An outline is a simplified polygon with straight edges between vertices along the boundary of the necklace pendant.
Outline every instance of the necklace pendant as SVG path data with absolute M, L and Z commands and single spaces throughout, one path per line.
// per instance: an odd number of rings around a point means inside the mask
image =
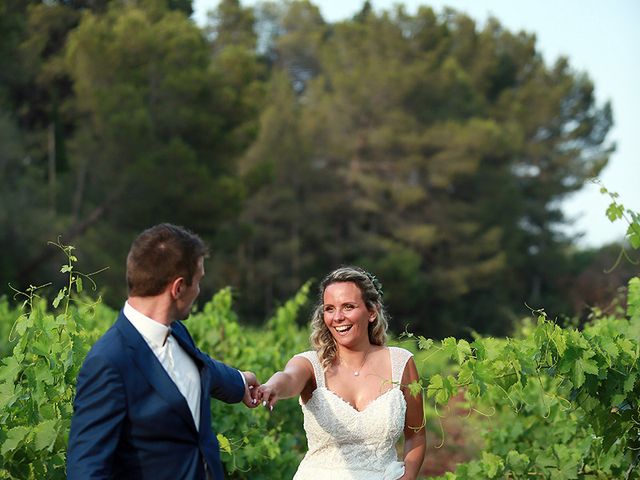
M 355 376 L 359 376 L 359 371 L 356 371 L 352 374 Z

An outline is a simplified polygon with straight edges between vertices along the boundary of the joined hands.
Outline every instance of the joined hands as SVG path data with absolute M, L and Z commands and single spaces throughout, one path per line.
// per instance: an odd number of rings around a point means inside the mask
M 261 385 L 256 389 L 255 397 L 257 401 L 257 404 L 262 404 L 267 410 L 272 411 L 275 405 L 279 398 L 276 392 L 274 387 L 268 384 L 268 382 Z
M 279 398 L 275 390 L 274 386 L 268 384 L 268 382 L 264 384 L 260 384 L 255 374 L 249 371 L 242 371 L 246 384 L 245 393 L 242 402 L 249 408 L 255 408 L 261 404 L 271 412 Z
M 252 372 L 248 371 L 241 372 L 245 380 L 246 384 L 245 393 L 242 402 L 249 408 L 254 408 L 259 405 L 259 401 L 256 395 L 259 387 L 261 385 L 257 379 L 256 375 Z

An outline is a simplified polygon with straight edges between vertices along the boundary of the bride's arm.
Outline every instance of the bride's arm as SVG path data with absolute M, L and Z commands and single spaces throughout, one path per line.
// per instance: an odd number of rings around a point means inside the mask
M 266 407 L 271 410 L 275 404 L 279 399 L 290 398 L 300 395 L 307 385 L 314 380 L 314 375 L 313 368 L 310 362 L 303 357 L 295 356 L 289 360 L 283 371 L 276 372 L 271 378 L 257 389 L 256 399 Z
M 419 375 L 414 361 L 411 357 L 407 363 L 403 376 L 402 383 L 407 406 L 404 431 L 404 454 L 405 474 L 400 478 L 403 480 L 415 479 L 417 478 L 424 459 L 426 447 L 425 424 L 423 409 L 422 393 L 415 396 L 411 395 L 408 388 L 406 386 L 415 381 L 419 381 Z

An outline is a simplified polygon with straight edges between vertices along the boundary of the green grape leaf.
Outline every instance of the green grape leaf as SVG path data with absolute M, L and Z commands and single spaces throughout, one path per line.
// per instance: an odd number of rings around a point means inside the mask
M 582 358 L 578 358 L 573 365 L 572 369 L 571 380 L 575 388 L 579 388 L 584 384 L 585 380 L 585 374 L 590 374 L 597 375 L 599 370 L 597 365 L 594 361 L 584 357 L 589 353 L 584 351 L 584 355 Z
M 22 426 L 18 426 L 10 429 L 6 432 L 6 439 L 2 445 L 0 450 L 0 454 L 4 455 L 11 451 L 15 450 L 19 445 L 26 437 L 29 434 L 30 430 L 28 427 Z
M 5 409 L 14 403 L 16 398 L 15 391 L 15 385 L 12 380 L 11 382 L 0 383 L 0 411 Z
M 418 380 L 420 381 L 416 381 L 412 382 L 407 386 L 409 390 L 410 395 L 414 397 L 415 397 L 420 393 L 422 392 L 422 380 Z
M 470 344 L 466 340 L 462 339 L 463 340 L 459 340 L 457 347 L 457 353 L 458 361 L 460 364 L 467 359 L 467 357 L 471 356 L 472 352 Z
M 625 379 L 623 389 L 624 392 L 627 393 L 631 392 L 634 388 L 637 376 L 637 372 L 630 372 Z
M 516 473 L 522 475 L 526 473 L 529 467 L 530 459 L 526 454 L 521 454 L 514 450 L 510 450 L 507 455 L 506 462 L 508 467 Z
M 486 474 L 487 478 L 495 478 L 503 472 L 504 468 L 504 463 L 501 457 L 491 453 L 487 452 L 483 452 L 481 462 L 484 473 Z
M 480 361 L 487 359 L 487 347 L 486 347 L 484 339 L 476 339 L 471 345 L 475 350 L 477 360 Z
M 452 337 L 446 337 L 442 342 L 442 349 L 444 354 L 453 360 L 458 360 L 458 352 L 456 339 Z
M 53 307 L 56 308 L 58 307 L 60 303 L 65 297 L 67 289 L 66 287 L 63 287 L 58 293 L 56 297 L 54 299 L 52 303 Z
M 481 462 L 470 462 L 468 466 L 465 479 L 470 479 L 483 478 L 484 474 L 483 470 L 483 466 Z
M 625 354 L 634 360 L 636 357 L 636 348 L 634 343 L 627 338 L 619 338 L 616 342 L 621 352 Z
M 502 348 L 502 344 L 500 340 L 495 338 L 488 338 L 484 341 L 486 360 L 493 360 L 497 358 L 500 354 Z
M 50 352 L 51 347 L 51 343 L 46 336 L 42 335 L 31 343 L 31 350 L 35 353 L 44 357 L 48 357 Z
M 441 375 L 437 374 L 431 377 L 429 385 L 427 388 L 427 397 L 431 398 L 435 397 L 436 403 L 443 404 L 447 403 L 451 395 L 451 392 L 454 387 L 451 384 L 451 380 L 444 378 Z
M 216 436 L 216 437 L 219 443 L 220 449 L 221 450 L 231 455 L 232 451 L 231 445 L 229 439 L 225 436 L 219 433 Z
M 577 479 L 578 475 L 579 465 L 581 456 L 580 452 L 574 449 L 570 449 L 566 445 L 556 444 L 553 448 L 555 454 L 558 460 L 558 472 L 552 472 L 551 478 L 555 480 L 568 479 Z
M 47 365 L 42 362 L 37 362 L 39 363 L 32 368 L 35 378 L 39 385 L 44 384 L 49 385 L 53 385 L 55 382 L 55 380 L 51 370 L 48 365 Z
M 21 370 L 21 366 L 18 360 L 15 356 L 7 356 L 1 360 L 2 364 L 0 364 L 0 383 L 6 382 L 7 383 L 13 383 L 16 376 Z
M 35 446 L 36 450 L 42 450 L 44 449 L 51 450 L 57 438 L 58 432 L 58 422 L 55 418 L 51 420 L 47 420 L 40 423 L 34 428 L 35 438 Z
M 567 344 L 565 334 L 565 332 L 561 329 L 558 326 L 554 325 L 553 333 L 550 338 L 556 348 L 557 353 L 561 356 L 565 353 L 567 348 Z
M 421 350 L 428 350 L 432 347 L 434 343 L 432 339 L 427 339 L 423 336 L 419 336 L 418 339 L 418 348 Z
M 613 222 L 623 217 L 623 215 L 624 211 L 622 206 L 615 203 L 611 203 L 607 209 L 606 214 L 610 221 Z
M 640 249 L 640 224 L 636 223 L 632 223 L 628 226 L 627 233 L 627 237 L 633 249 Z
M 598 339 L 599 346 L 607 353 L 610 358 L 607 359 L 607 363 L 611 366 L 611 360 L 616 360 L 620 353 L 618 348 L 615 343 L 614 339 L 610 337 L 604 336 L 599 336 Z
M 535 465 L 540 468 L 544 470 L 558 466 L 557 465 L 557 461 L 555 457 L 549 452 L 545 451 L 540 453 L 535 460 Z
M 441 375 L 435 373 L 430 379 L 429 384 L 427 388 L 427 397 L 430 398 L 434 397 L 438 391 L 438 390 L 443 388 L 443 379 Z

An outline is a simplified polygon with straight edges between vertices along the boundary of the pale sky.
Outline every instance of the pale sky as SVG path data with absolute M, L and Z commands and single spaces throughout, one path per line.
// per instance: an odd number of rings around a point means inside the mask
M 599 106 L 608 100 L 613 104 L 614 125 L 607 138 L 617 144 L 617 150 L 611 157 L 609 164 L 599 178 L 609 190 L 620 194 L 620 202 L 635 211 L 640 211 L 640 132 L 635 124 L 634 116 L 640 113 L 640 0 L 630 0 L 405 0 L 401 2 L 391 0 L 371 0 L 375 11 L 389 10 L 397 3 L 402 3 L 409 13 L 415 13 L 419 5 L 429 5 L 438 13 L 446 6 L 466 13 L 477 21 L 480 29 L 489 16 L 495 16 L 504 27 L 513 32 L 522 30 L 536 35 L 538 48 L 549 66 L 561 55 L 567 56 L 572 67 L 577 71 L 586 72 L 594 83 Z M 612 224 L 604 215 L 610 199 L 599 193 L 598 186 L 590 185 L 564 202 L 565 213 L 576 221 L 569 231 L 586 233 L 579 245 L 591 247 L 618 240 L 624 236 L 627 226 L 619 221 Z M 331 22 L 349 18 L 361 9 L 365 0 L 312 0 L 320 9 L 325 20 Z M 206 23 L 206 13 L 217 6 L 218 0 L 194 0 L 194 19 L 200 26 Z M 241 0 L 242 5 L 254 5 L 256 0 Z

